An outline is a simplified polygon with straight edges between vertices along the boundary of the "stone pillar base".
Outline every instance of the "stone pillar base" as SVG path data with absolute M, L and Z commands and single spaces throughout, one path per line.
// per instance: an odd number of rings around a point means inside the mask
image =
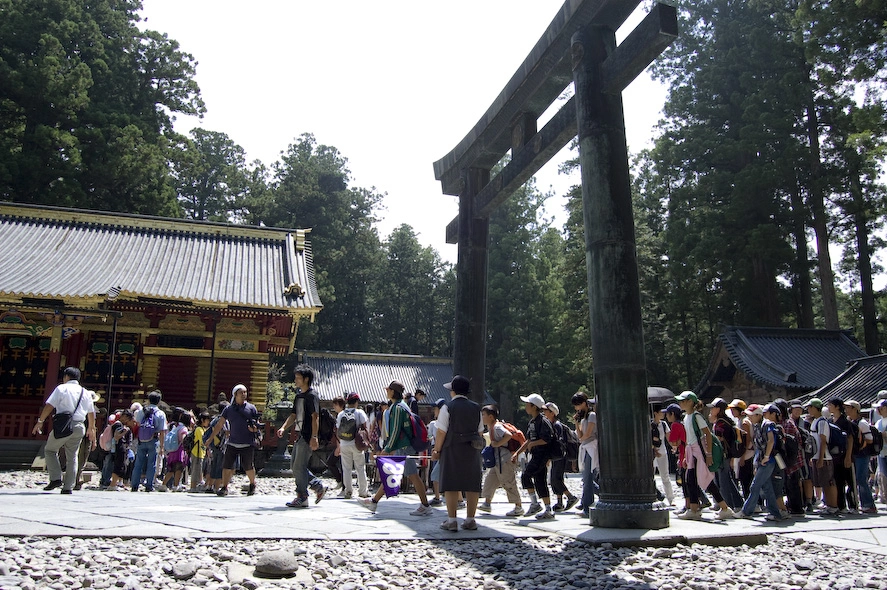
M 590 524 L 595 527 L 629 529 L 646 529 L 655 530 L 669 527 L 669 516 L 670 512 L 663 502 L 624 502 L 608 501 L 599 499 L 590 512 Z

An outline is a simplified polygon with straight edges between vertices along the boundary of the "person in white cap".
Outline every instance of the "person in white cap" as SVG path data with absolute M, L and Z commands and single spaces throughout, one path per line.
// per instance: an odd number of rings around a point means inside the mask
M 552 509 L 556 513 L 569 510 L 580 500 L 570 492 L 566 485 L 564 480 L 566 465 L 566 456 L 559 451 L 558 456 L 552 456 L 550 460 L 551 469 L 550 478 L 551 487 L 557 499 Z M 567 440 L 565 431 L 566 427 L 559 421 L 559 407 L 553 402 L 546 402 L 544 412 L 545 416 L 552 425 L 555 435 L 555 439 L 560 443 L 559 447 L 562 452 L 566 451 Z
M 537 394 L 519 397 L 525 404 L 525 411 L 530 417 L 525 443 L 512 455 L 512 462 L 516 462 L 522 453 L 529 452 L 530 458 L 521 476 L 521 482 L 530 497 L 531 505 L 525 514 L 530 515 L 535 514 L 538 520 L 554 519 L 554 513 L 551 509 L 551 505 L 547 481 L 547 464 L 549 460 L 549 445 L 555 436 L 552 425 L 545 417 L 542 411 L 545 406 L 545 402 L 541 395 Z M 540 498 L 545 508 L 543 512 L 539 502 Z

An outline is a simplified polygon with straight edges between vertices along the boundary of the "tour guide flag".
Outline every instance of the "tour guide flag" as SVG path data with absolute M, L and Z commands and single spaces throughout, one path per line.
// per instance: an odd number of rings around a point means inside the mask
M 403 456 L 376 456 L 377 470 L 381 475 L 382 483 L 387 499 L 398 495 L 400 490 L 404 469 L 404 466 L 406 458 Z

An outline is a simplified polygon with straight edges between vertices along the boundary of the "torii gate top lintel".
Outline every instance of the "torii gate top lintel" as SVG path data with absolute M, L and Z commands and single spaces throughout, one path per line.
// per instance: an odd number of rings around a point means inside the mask
M 474 127 L 453 150 L 434 164 L 435 178 L 441 181 L 443 194 L 460 195 L 462 188 L 462 171 L 468 168 L 492 169 L 508 150 L 514 148 L 513 133 L 522 115 L 527 114 L 532 121 L 533 127 L 525 143 L 536 134 L 535 121 L 563 92 L 573 79 L 570 52 L 571 35 L 591 23 L 616 30 L 640 4 L 640 0 L 566 0 L 539 40 L 504 88 Z M 675 7 L 658 3 L 609 59 L 611 63 L 605 72 L 605 92 L 619 93 L 677 36 L 677 21 Z M 479 196 L 478 214 L 488 215 L 501 201 L 521 185 L 576 135 L 574 106 L 567 103 L 538 136 L 533 145 L 534 156 L 516 166 L 522 174 L 501 174 L 489 184 L 499 184 L 499 189 Z M 448 242 L 455 243 L 454 227 L 448 227 Z M 512 161 L 518 160 L 517 153 L 512 153 Z

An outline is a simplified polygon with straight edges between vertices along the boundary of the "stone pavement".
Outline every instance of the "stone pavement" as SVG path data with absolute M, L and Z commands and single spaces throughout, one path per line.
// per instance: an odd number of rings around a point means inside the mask
M 0 490 L 0 536 L 49 536 L 148 538 L 181 537 L 239 539 L 378 540 L 432 539 L 509 539 L 531 537 L 562 536 L 595 545 L 632 546 L 671 546 L 681 543 L 699 543 L 711 545 L 754 545 L 766 543 L 768 535 L 775 534 L 887 556 L 887 511 L 875 516 L 810 517 L 771 523 L 756 519 L 717 522 L 707 513 L 705 521 L 682 521 L 672 516 L 669 528 L 653 531 L 593 528 L 574 511 L 559 515 L 554 521 L 537 521 L 534 517 L 513 519 L 502 516 L 512 506 L 504 502 L 493 504 L 493 514 L 478 513 L 479 530 L 449 533 L 438 528 L 446 513 L 442 507 L 431 517 L 415 517 L 407 514 L 419 504 L 413 494 L 381 501 L 375 516 L 352 500 L 329 498 L 307 509 L 290 509 L 285 506 L 290 496 L 257 495 L 250 497 L 235 492 L 223 499 L 210 494 L 78 491 L 71 496 L 31 489 Z

